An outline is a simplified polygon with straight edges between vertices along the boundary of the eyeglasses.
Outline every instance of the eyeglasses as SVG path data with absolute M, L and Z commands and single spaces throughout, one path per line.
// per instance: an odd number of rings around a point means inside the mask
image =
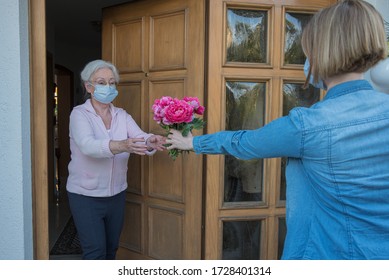
M 111 86 L 116 86 L 117 84 L 118 83 L 114 80 L 113 79 L 108 81 L 108 82 L 103 79 L 99 79 L 95 81 L 91 81 L 89 82 L 93 87 L 95 84 L 100 85 L 106 86 L 108 84 Z

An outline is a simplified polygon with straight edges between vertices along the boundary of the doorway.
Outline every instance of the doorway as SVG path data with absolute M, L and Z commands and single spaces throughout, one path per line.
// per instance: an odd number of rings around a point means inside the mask
M 49 141 L 48 134 L 52 127 L 48 122 L 49 105 L 48 100 L 51 96 L 52 90 L 48 90 L 47 82 L 52 80 L 46 76 L 47 70 L 47 51 L 52 52 L 52 61 L 48 61 L 54 70 L 55 65 L 61 65 L 74 73 L 73 80 L 73 106 L 78 104 L 83 100 L 79 84 L 79 78 L 80 69 L 89 61 L 101 57 L 101 37 L 100 33 L 101 11 L 103 7 L 119 4 L 125 2 L 129 2 L 133 0 L 103 0 L 98 2 L 91 0 L 80 1 L 76 0 L 62 1 L 36 0 L 29 0 L 30 37 L 31 109 L 31 132 L 33 207 L 34 247 L 34 259 L 48 259 L 50 251 L 49 216 L 49 199 L 53 189 L 50 185 L 55 181 L 47 175 L 53 174 L 54 164 L 48 161 L 54 157 L 48 153 L 53 150 L 53 142 Z
M 56 64 L 53 70 L 53 74 L 47 76 L 53 78 L 52 83 L 55 89 L 51 92 L 48 90 L 52 97 L 48 99 L 48 107 L 51 111 L 54 119 L 48 127 L 52 130 L 49 134 L 53 137 L 48 141 L 54 143 L 48 146 L 53 149 L 49 153 L 52 158 L 49 162 L 53 167 L 52 172 L 53 184 L 49 184 L 49 230 L 50 256 L 51 260 L 55 254 L 67 255 L 75 249 L 69 247 L 69 251 L 64 246 L 62 239 L 69 238 L 70 235 L 63 236 L 64 231 L 67 230 L 68 225 L 71 215 L 67 199 L 66 184 L 68 173 L 67 167 L 70 160 L 69 133 L 69 116 L 74 104 L 74 94 L 73 90 L 74 86 L 74 76 L 73 72 L 63 66 Z M 49 72 L 50 68 L 48 66 L 47 71 Z

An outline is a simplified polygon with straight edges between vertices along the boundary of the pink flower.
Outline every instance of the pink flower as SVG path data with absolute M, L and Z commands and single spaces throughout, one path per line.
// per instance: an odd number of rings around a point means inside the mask
M 163 120 L 165 116 L 165 111 L 167 106 L 168 107 L 172 102 L 173 104 L 173 98 L 164 96 L 160 99 L 157 99 L 155 100 L 153 106 L 152 104 L 152 108 L 154 115 L 153 119 L 159 123 L 160 124 L 162 120 Z
M 203 115 L 204 111 L 205 111 L 205 107 L 204 106 L 200 106 L 196 109 L 195 113 L 199 115 Z
M 193 115 L 194 111 L 193 107 L 183 100 L 180 100 L 176 98 L 166 107 L 166 109 L 164 112 L 165 116 L 164 114 L 163 122 L 168 125 L 176 123 L 189 123 L 193 120 L 194 116 Z
M 154 115 L 153 118 L 157 123 L 169 133 L 170 128 L 176 129 L 181 131 L 183 136 L 186 136 L 193 129 L 199 129 L 203 128 L 205 123 L 202 119 L 193 117 L 195 114 L 202 115 L 205 109 L 204 107 L 200 105 L 199 99 L 196 97 L 184 97 L 183 99 L 173 98 L 169 96 L 164 96 L 159 99 L 155 100 L 152 106 L 152 110 Z M 183 152 L 177 149 L 169 150 L 169 156 L 174 160 Z
M 195 115 L 196 114 L 201 115 L 203 114 L 205 109 L 204 107 L 200 105 L 199 99 L 196 97 L 184 97 L 183 100 L 187 102 L 193 107 Z

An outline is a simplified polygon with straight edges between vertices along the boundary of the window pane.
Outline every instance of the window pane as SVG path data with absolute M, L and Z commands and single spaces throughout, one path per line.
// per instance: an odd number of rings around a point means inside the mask
M 310 85 L 307 89 L 303 89 L 301 83 L 285 83 L 283 87 L 283 116 L 289 115 L 289 111 L 295 107 L 309 107 L 320 100 L 320 90 Z M 282 158 L 281 163 L 281 177 L 280 196 L 279 200 L 286 200 L 286 186 L 285 171 L 287 158 Z
M 293 13 L 287 12 L 285 16 L 286 16 L 285 21 L 285 56 L 284 54 L 285 59 L 284 64 L 304 64 L 305 60 L 305 56 L 302 49 L 301 44 L 301 39 L 302 31 L 304 27 L 308 22 L 312 16 L 312 14 L 302 13 Z
M 284 157 L 282 158 L 281 159 L 281 176 L 280 191 L 280 195 L 279 200 L 286 200 L 286 182 L 285 171 L 287 160 L 288 159 Z
M 283 116 L 289 115 L 289 111 L 295 107 L 309 107 L 320 100 L 320 90 L 311 86 L 306 89 L 302 88 L 303 84 L 299 83 L 285 83 L 283 87 Z
M 279 224 L 278 233 L 278 259 L 281 259 L 284 246 L 284 243 L 286 235 L 286 224 L 285 217 L 283 217 L 278 219 Z
M 268 26 L 267 19 L 267 11 L 254 10 L 232 9 L 231 8 L 227 10 L 227 28 L 226 33 L 227 41 L 226 39 L 227 57 L 227 62 L 241 62 L 262 63 L 266 63 L 267 53 L 267 30 Z
M 222 260 L 254 260 L 259 259 L 260 253 L 261 227 L 261 221 L 234 221 L 230 222 L 223 222 L 223 243 Z
M 230 81 L 226 83 L 226 130 L 255 129 L 263 126 L 265 114 L 265 100 L 266 84 L 253 82 L 234 82 Z M 262 201 L 263 159 L 259 159 L 243 161 L 231 156 L 225 155 L 224 202 L 253 201 Z

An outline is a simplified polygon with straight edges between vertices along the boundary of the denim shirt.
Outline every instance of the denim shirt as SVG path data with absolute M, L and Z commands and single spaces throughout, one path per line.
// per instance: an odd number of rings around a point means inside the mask
M 287 232 L 282 259 L 389 259 L 389 95 L 375 91 L 366 80 L 344 82 L 330 89 L 323 100 L 308 108 L 296 108 L 290 111 L 289 115 L 276 120 L 259 129 L 242 131 L 224 131 L 213 134 L 193 137 L 195 153 L 218 154 L 230 154 L 238 158 L 245 159 L 279 157 L 289 157 L 286 171 L 287 189 L 286 212 Z

